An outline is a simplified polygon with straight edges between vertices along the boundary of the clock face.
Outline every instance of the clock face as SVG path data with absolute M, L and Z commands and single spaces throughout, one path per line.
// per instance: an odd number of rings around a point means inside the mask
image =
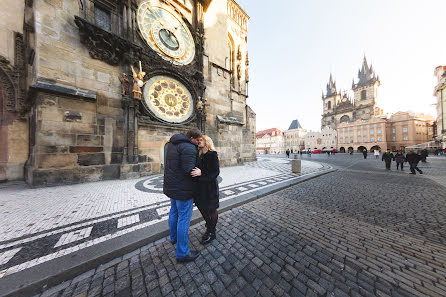
M 193 100 L 191 95 L 187 88 L 181 83 L 175 79 L 167 76 L 158 75 L 150 78 L 144 87 L 143 94 L 145 103 L 151 112 L 158 118 L 167 122 L 176 123 L 184 122 L 192 116 L 193 108 Z
M 148 0 L 141 3 L 138 8 L 137 15 L 137 20 L 139 31 L 146 43 L 164 59 L 170 61 L 176 65 L 186 65 L 192 62 L 195 54 L 195 50 L 194 41 L 188 27 L 182 19 L 172 8 L 158 0 Z

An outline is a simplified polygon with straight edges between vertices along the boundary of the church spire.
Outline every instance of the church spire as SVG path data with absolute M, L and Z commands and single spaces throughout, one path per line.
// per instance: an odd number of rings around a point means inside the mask
M 358 76 L 359 82 L 358 80 L 357 86 L 363 85 L 367 83 L 372 80 L 375 81 L 376 81 L 376 79 L 374 71 L 372 66 L 369 67 L 365 55 L 364 56 L 362 66 L 360 70 L 358 72 Z
M 333 80 L 331 72 L 330 75 L 329 82 L 326 87 L 327 91 L 326 96 L 329 97 L 330 97 L 337 94 L 336 87 L 336 82 L 334 81 Z

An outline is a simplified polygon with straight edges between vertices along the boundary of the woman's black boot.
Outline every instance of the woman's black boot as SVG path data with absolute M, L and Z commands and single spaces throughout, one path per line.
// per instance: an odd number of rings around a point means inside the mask
M 205 237 L 204 235 L 202 238 L 201 244 L 203 244 L 204 245 L 209 243 L 216 238 L 216 236 L 215 232 L 206 232 L 205 236 L 206 234 L 207 236 Z

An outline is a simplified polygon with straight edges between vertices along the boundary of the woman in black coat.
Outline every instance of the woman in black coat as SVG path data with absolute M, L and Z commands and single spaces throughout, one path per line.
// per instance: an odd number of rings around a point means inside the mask
M 218 218 L 218 214 L 217 210 L 219 206 L 219 188 L 217 178 L 220 173 L 218 155 L 216 151 L 211 138 L 205 135 L 203 135 L 199 142 L 198 146 L 200 150 L 199 156 L 198 167 L 192 170 L 191 175 L 198 178 L 199 187 L 195 203 L 206 222 L 207 231 L 203 234 L 201 244 L 207 244 L 216 238 L 216 226 Z

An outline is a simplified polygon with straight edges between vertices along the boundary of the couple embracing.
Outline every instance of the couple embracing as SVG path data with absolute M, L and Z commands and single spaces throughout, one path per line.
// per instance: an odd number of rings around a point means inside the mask
M 206 223 L 206 231 L 202 237 L 201 243 L 206 244 L 212 241 L 216 236 L 216 226 L 218 218 L 219 196 L 219 192 L 217 178 L 219 174 L 219 163 L 218 156 L 211 138 L 202 134 L 200 130 L 194 128 L 189 130 L 186 134 L 177 134 L 172 136 L 167 146 L 166 155 L 163 192 L 170 198 L 171 206 L 168 220 L 170 232 L 170 240 L 172 244 L 176 244 L 176 256 L 177 262 L 189 262 L 195 260 L 199 255 L 199 251 L 190 251 L 188 241 L 188 233 L 194 202 L 202 215 Z

